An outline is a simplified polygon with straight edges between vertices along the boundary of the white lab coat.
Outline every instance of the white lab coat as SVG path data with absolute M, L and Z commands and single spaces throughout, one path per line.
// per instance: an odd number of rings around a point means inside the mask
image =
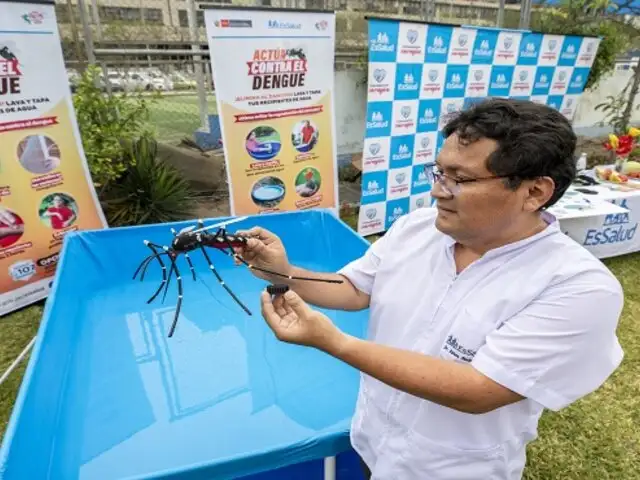
M 352 445 L 371 469 L 373 480 L 520 480 L 524 468 L 526 444 L 537 436 L 537 423 L 544 408 L 557 411 L 598 388 L 619 365 L 624 355 L 615 334 L 623 303 L 623 293 L 619 282 L 599 260 L 560 231 L 556 219 L 547 214 L 548 228 L 533 237 L 491 251 L 457 275 L 453 255 L 454 241 L 434 227 L 435 209 L 418 209 L 398 219 L 384 237 L 374 243 L 363 257 L 347 265 L 341 270 L 359 289 L 371 295 L 369 340 L 391 346 L 415 351 L 451 361 L 466 363 L 498 382 L 528 398 L 482 415 L 466 414 L 401 392 L 367 375 L 361 375 L 361 386 L 351 432 Z

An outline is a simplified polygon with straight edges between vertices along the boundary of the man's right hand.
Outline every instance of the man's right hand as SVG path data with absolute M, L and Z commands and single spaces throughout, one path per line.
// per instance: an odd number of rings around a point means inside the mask
M 248 237 L 247 245 L 233 249 L 239 255 L 247 262 L 253 266 L 272 271 L 288 276 L 291 269 L 283 243 L 278 236 L 267 230 L 259 227 L 255 227 L 251 229 L 242 231 L 237 231 L 236 235 Z M 256 277 L 273 282 L 277 277 L 260 271 L 255 269 L 249 269 Z M 235 260 L 236 265 L 240 265 L 241 261 Z
M 355 288 L 353 284 L 346 278 L 336 273 L 320 273 L 293 266 L 289 263 L 283 243 L 278 236 L 260 227 L 255 227 L 249 230 L 235 232 L 249 238 L 245 247 L 233 248 L 246 262 L 256 267 L 293 277 L 289 279 L 261 272 L 255 269 L 250 269 L 254 276 L 272 283 L 286 283 L 306 302 L 316 306 L 330 309 L 353 310 L 360 310 L 366 308 L 369 304 L 369 296 Z M 333 282 L 322 282 L 306 280 L 301 280 L 300 277 L 330 280 Z M 236 264 L 243 263 L 236 260 Z

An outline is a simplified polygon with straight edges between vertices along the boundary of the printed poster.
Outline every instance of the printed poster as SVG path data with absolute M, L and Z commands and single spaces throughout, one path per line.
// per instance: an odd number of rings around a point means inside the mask
M 211 9 L 205 10 L 205 21 L 216 91 L 217 108 L 220 118 L 230 194 L 230 214 L 251 214 L 319 208 L 338 209 L 337 159 L 334 114 L 334 56 L 335 14 L 271 9 Z
M 89 175 L 75 118 L 53 5 L 8 2 L 0 0 L 0 316 L 46 297 L 50 289 L 63 239 L 67 233 L 77 230 L 104 228 L 106 224 Z

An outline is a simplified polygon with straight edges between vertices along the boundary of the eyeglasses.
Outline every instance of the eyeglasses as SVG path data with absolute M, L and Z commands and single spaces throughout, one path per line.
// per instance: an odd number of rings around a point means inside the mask
M 490 180 L 510 177 L 513 175 L 505 175 L 482 177 L 467 179 L 456 179 L 448 176 L 441 172 L 437 166 L 433 166 L 432 172 L 434 183 L 439 183 L 445 190 L 449 194 L 455 196 L 459 194 L 461 189 L 460 184 L 475 182 L 483 180 Z

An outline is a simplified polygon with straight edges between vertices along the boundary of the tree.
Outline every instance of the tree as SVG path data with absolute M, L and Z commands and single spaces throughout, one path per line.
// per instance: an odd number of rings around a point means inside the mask
M 640 90 L 640 62 L 633 67 L 633 74 L 625 87 L 618 96 L 608 98 L 607 102 L 600 104 L 596 108 L 607 112 L 616 133 L 625 133 L 630 125 L 631 117 L 636 98 Z M 617 24 L 620 29 L 624 30 L 630 39 L 628 47 L 638 47 L 640 43 L 640 23 L 636 20 L 640 10 L 640 3 L 636 0 L 619 0 L 615 2 L 610 2 L 604 10 L 604 16 Z M 599 0 L 603 3 L 608 0 Z
M 613 7 L 610 0 L 562 0 L 558 3 L 550 6 L 543 1 L 542 5 L 548 5 L 538 11 L 539 15 L 532 19 L 532 29 L 551 34 L 601 37 L 601 41 L 587 81 L 585 85 L 585 90 L 594 89 L 604 77 L 614 69 L 617 57 L 627 49 L 634 34 L 625 22 L 620 21 L 609 13 Z
M 640 1 L 636 7 L 637 0 L 563 0 L 557 5 L 543 9 L 534 27 L 546 33 L 555 33 L 569 35 L 585 35 L 602 37 L 585 89 L 594 89 L 603 77 L 614 69 L 617 57 L 634 46 L 640 43 L 640 25 L 636 20 L 636 14 L 640 12 Z M 634 67 L 633 74 L 625 88 L 617 95 L 608 97 L 606 101 L 596 106 L 596 110 L 605 112 L 605 118 L 613 128 L 615 133 L 624 133 L 628 128 L 636 96 L 640 90 L 640 64 Z

